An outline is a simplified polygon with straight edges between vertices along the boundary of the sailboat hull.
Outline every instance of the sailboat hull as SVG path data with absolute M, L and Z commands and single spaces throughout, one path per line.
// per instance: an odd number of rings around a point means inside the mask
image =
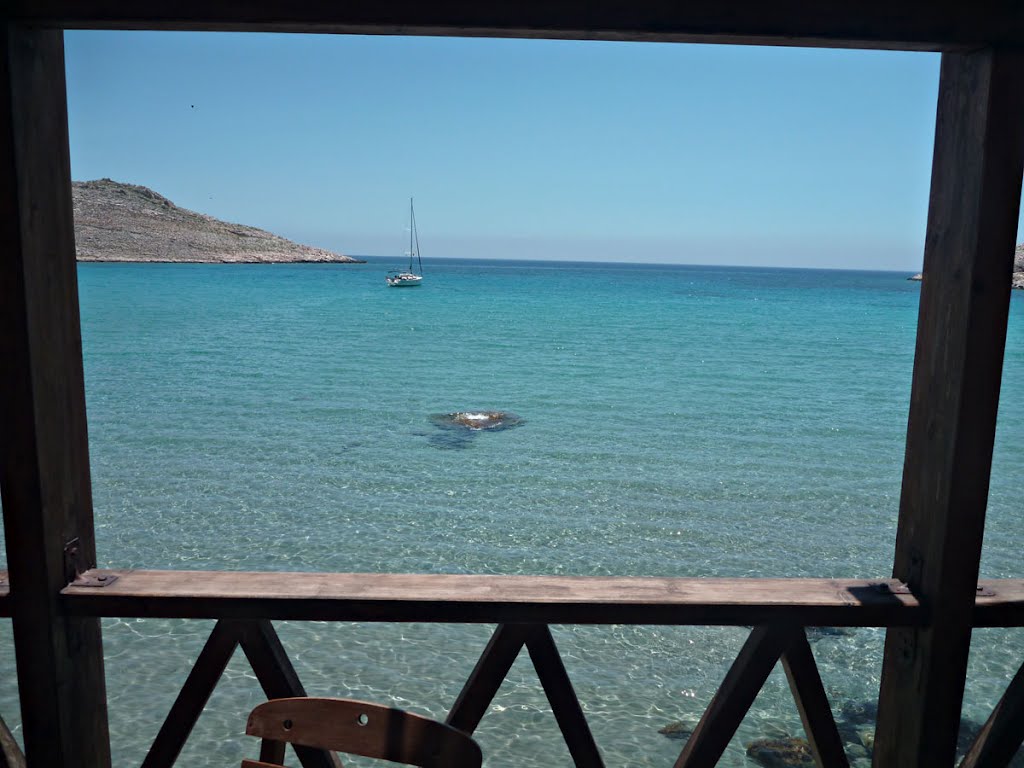
M 404 273 L 396 275 L 390 275 L 386 277 L 387 285 L 391 287 L 418 287 L 422 281 L 422 276 L 410 273 Z
M 414 257 L 419 263 L 419 272 L 422 273 L 422 262 L 419 255 L 419 244 L 416 229 L 416 224 L 412 198 L 410 198 L 409 212 L 410 216 L 409 237 L 409 265 L 408 270 L 404 271 L 397 269 L 389 273 L 386 277 L 386 282 L 389 287 L 415 287 L 420 285 L 422 281 L 422 274 L 417 274 L 414 270 Z

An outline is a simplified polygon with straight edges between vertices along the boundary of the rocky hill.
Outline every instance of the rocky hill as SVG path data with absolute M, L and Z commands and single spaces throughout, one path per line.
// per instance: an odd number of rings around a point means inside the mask
M 225 262 L 248 263 L 291 262 L 356 262 L 360 260 L 325 250 L 295 243 L 260 229 L 226 222 L 182 208 L 148 188 L 102 179 L 72 183 L 77 253 L 79 261 L 186 262 Z

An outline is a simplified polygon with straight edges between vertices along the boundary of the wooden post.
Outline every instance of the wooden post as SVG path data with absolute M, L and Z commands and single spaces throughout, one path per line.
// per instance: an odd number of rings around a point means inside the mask
M 953 764 L 967 664 L 983 533 L 1005 341 L 1014 246 L 1020 199 L 1024 142 L 1024 55 L 985 48 L 967 53 L 944 53 L 942 58 L 927 238 L 894 570 L 894 577 L 908 582 L 930 617 L 925 628 L 890 628 L 886 639 L 874 764 L 880 768 L 939 768 Z
M 65 616 L 59 592 L 73 576 L 73 567 L 88 568 L 96 563 L 89 469 L 73 223 L 62 32 L 0 23 L 0 361 L 0 474 L 11 596 L 14 640 L 27 761 L 31 766 L 61 768 L 109 768 L 110 761 L 100 625 L 97 618 Z M 64 546 L 77 538 L 76 562 L 69 567 Z

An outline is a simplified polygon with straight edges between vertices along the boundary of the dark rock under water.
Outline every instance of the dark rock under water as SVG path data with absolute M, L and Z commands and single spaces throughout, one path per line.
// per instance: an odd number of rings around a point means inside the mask
M 746 755 L 766 768 L 813 768 L 815 762 L 809 744 L 805 739 L 794 737 L 777 739 L 760 739 L 746 744 Z
M 429 436 L 429 443 L 437 448 L 458 450 L 470 447 L 478 433 L 486 431 L 490 432 L 505 430 L 520 426 L 526 422 L 517 415 L 511 412 L 494 410 L 468 410 L 430 416 L 430 421 L 439 431 Z

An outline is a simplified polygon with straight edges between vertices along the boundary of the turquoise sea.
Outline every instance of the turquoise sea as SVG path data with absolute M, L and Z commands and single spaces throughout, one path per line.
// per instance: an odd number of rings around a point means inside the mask
M 373 259 L 366 265 L 79 265 L 94 500 L 101 566 L 139 568 L 599 575 L 888 577 L 893 553 L 920 286 L 899 273 L 529 262 L 432 261 L 420 289 L 386 289 L 383 278 L 395 260 Z M 670 766 L 683 744 L 657 731 L 672 722 L 695 724 L 746 636 L 747 629 L 607 626 L 552 628 L 607 766 Z M 487 642 L 490 626 L 279 623 L 281 637 L 310 693 L 364 697 L 443 717 Z M 110 620 L 103 622 L 115 766 L 138 766 L 213 624 L 206 621 Z M 982 572 L 985 577 L 1024 577 L 1019 480 L 1024 474 L 1024 296 L 1014 294 Z M 568 753 L 525 653 L 477 732 L 489 768 L 570 765 Z M 814 652 L 856 765 L 866 765 L 871 700 L 877 695 L 883 633 L 866 629 L 814 635 Z M 243 732 L 246 713 L 262 696 L 251 670 L 237 653 L 182 756 L 183 766 L 230 766 L 257 750 Z M 1024 657 L 1020 630 L 976 632 L 964 712 L 982 722 Z M 803 733 L 783 675 L 774 673 L 721 765 L 750 766 L 742 744 L 755 738 Z M 451 411 L 513 411 L 523 423 L 503 431 L 458 432 L 431 418 Z M 9 621 L 0 622 L 0 713 L 17 728 L 17 696 Z

